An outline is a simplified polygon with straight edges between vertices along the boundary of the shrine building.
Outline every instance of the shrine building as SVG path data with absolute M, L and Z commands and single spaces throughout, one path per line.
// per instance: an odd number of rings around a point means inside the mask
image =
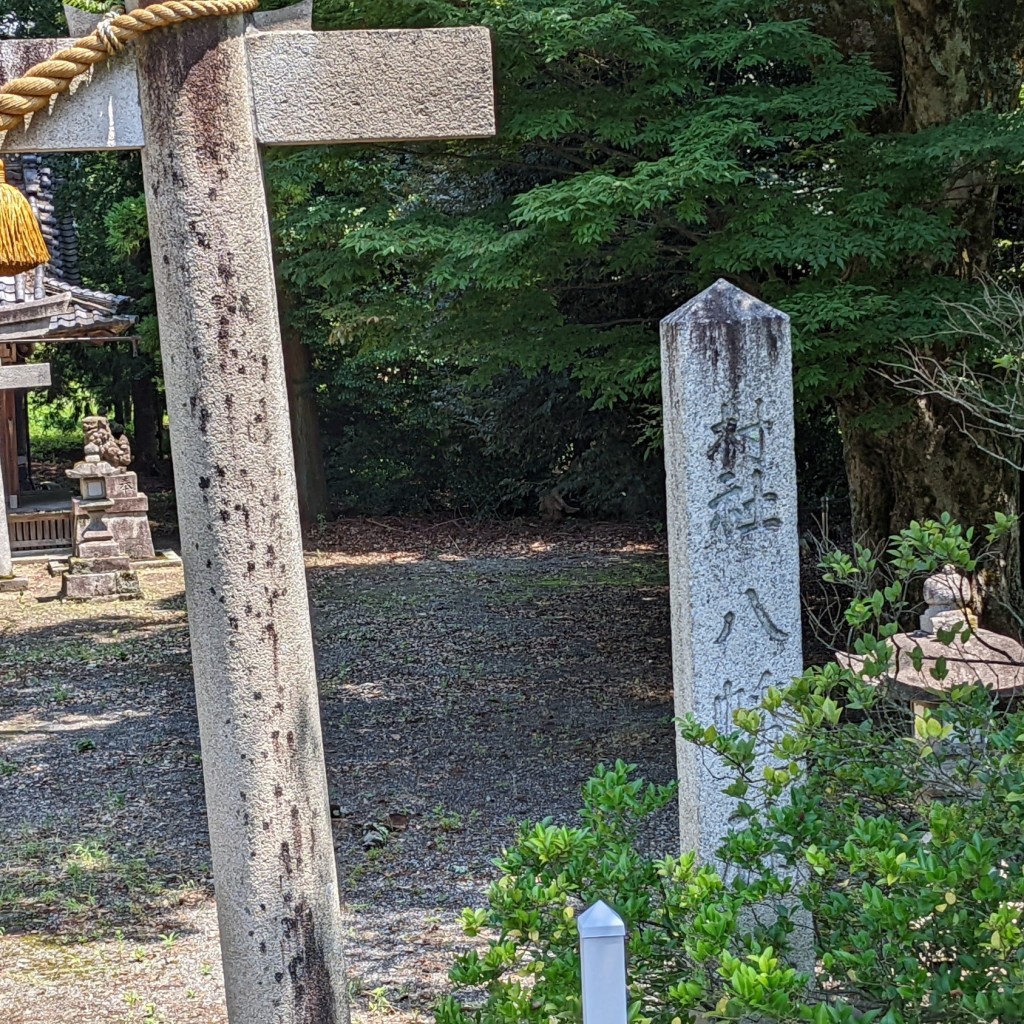
M 57 214 L 54 202 L 56 184 L 53 174 L 37 154 L 5 156 L 7 180 L 25 195 L 35 212 L 52 258 L 47 265 L 16 276 L 0 276 L 0 366 L 27 362 L 38 344 L 83 343 L 97 345 L 126 336 L 133 330 L 138 318 L 128 312 L 130 298 L 84 288 L 78 266 L 78 239 L 73 217 Z M 73 537 L 71 495 L 37 489 L 34 485 L 27 399 L 24 392 L 0 391 L 0 471 L 10 507 L 7 511 L 13 554 L 42 553 L 64 554 L 72 551 Z

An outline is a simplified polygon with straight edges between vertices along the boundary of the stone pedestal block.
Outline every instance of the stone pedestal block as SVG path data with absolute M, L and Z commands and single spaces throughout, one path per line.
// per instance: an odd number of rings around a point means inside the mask
M 15 593 L 27 591 L 28 586 L 28 582 L 25 578 L 13 576 L 7 577 L 0 577 L 0 593 Z M 4 514 L 0 511 L 0 517 Z
M 105 503 L 102 511 L 103 529 L 108 533 L 116 552 L 134 560 L 148 560 L 155 557 L 148 517 L 148 497 L 138 491 L 137 474 L 100 462 L 83 461 L 68 472 L 68 476 L 79 481 L 82 495 L 72 501 L 72 514 L 75 525 L 74 553 L 82 558 L 101 554 L 86 547 L 98 525 L 90 521 L 90 508 L 95 521 L 99 501 Z
M 63 575 L 61 597 L 66 600 L 78 601 L 113 600 L 129 600 L 143 597 L 137 574 L 130 569 L 128 558 L 84 559 L 72 557 L 69 561 L 69 571 Z
M 146 511 L 119 511 L 118 506 L 120 502 L 115 499 L 115 507 L 107 518 L 108 526 L 120 550 L 131 560 L 147 560 L 155 557 L 150 527 Z M 141 500 L 145 502 L 145 509 L 148 509 L 148 499 L 141 495 L 136 501 Z

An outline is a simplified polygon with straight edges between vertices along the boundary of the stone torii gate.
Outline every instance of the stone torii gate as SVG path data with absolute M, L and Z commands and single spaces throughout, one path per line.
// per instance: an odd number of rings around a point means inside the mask
M 0 472 L 0 593 L 24 591 L 27 587 L 27 580 L 14 576 L 7 515 L 8 501 L 2 474 Z M 50 363 L 38 363 L 17 365 L 0 366 L 0 391 L 47 387 L 51 384 Z
M 141 149 L 159 315 L 228 1012 L 232 1024 L 334 1024 L 348 1019 L 341 925 L 281 346 L 260 146 L 487 136 L 494 131 L 490 39 L 485 29 L 312 32 L 307 5 L 265 14 L 209 18 L 153 33 L 92 75 L 91 81 L 0 143 L 0 153 Z M 67 39 L 0 42 L 0 80 L 10 80 L 67 45 Z

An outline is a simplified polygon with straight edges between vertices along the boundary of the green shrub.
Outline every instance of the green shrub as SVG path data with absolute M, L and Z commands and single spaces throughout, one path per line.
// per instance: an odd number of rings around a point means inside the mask
M 549 1024 L 580 1019 L 577 912 L 600 898 L 616 908 L 628 924 L 630 1022 L 676 1024 L 702 1014 L 713 1019 L 831 1024 L 1007 1023 L 1024 1019 L 1024 713 L 999 711 L 982 687 L 959 687 L 917 721 L 913 736 L 881 685 L 891 660 L 890 636 L 920 578 L 947 563 L 972 571 L 971 534 L 945 518 L 913 525 L 894 538 L 882 564 L 865 551 L 829 557 L 827 576 L 858 589 L 846 611 L 865 665 L 857 672 L 836 662 L 810 669 L 785 689 L 771 690 L 759 707 L 737 711 L 734 731 L 726 736 L 691 719 L 680 723 L 683 736 L 725 764 L 729 793 L 738 800 L 731 830 L 720 850 L 725 879 L 691 855 L 654 857 L 639 842 L 646 820 L 673 800 L 673 787 L 644 784 L 627 764 L 602 769 L 584 786 L 580 825 L 526 824 L 496 863 L 500 871 L 485 908 L 462 914 L 467 935 L 489 933 L 486 949 L 459 956 L 450 976 L 456 990 L 437 1007 L 437 1024 Z M 818 964 L 815 984 L 801 971 L 793 937 L 809 912 L 813 921 Z M 755 754 L 762 736 L 781 722 L 785 727 L 768 768 Z M 970 631 L 966 624 L 941 636 L 946 644 Z M 990 532 L 990 541 L 1014 524 L 1007 518 Z M 869 585 L 884 569 L 887 582 L 879 589 Z

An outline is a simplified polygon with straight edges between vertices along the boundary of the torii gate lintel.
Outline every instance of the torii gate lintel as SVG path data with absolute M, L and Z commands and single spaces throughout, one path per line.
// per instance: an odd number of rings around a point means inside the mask
M 495 134 L 490 32 L 480 27 L 316 32 L 296 26 L 308 21 L 308 3 L 245 16 L 245 45 L 260 146 L 320 145 L 485 137 Z M 23 130 L 0 135 L 0 153 L 78 152 L 143 149 L 146 142 L 140 99 L 137 52 L 134 47 L 95 68 L 72 87 L 71 94 L 54 97 L 49 112 L 38 111 Z M 67 39 L 0 40 L 0 82 L 12 79 L 69 44 Z M 167 40 L 159 33 L 149 44 L 164 48 Z

